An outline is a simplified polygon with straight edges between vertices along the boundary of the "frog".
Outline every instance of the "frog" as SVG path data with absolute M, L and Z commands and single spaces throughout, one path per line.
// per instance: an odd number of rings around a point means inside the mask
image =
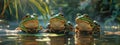
M 26 16 L 24 16 L 20 22 L 19 26 L 16 28 L 16 30 L 20 30 L 26 33 L 37 33 L 44 28 L 39 24 L 38 15 L 37 14 L 29 15 L 31 14 L 26 14 Z
M 81 35 L 82 34 L 87 35 L 100 36 L 100 26 L 97 21 L 94 20 L 89 17 L 88 14 L 84 14 L 82 15 L 78 13 L 76 18 L 75 19 L 76 24 L 75 25 L 75 32 L 77 35 Z
M 50 18 L 49 22 L 47 26 L 48 30 L 47 32 L 53 33 L 57 33 L 60 34 L 58 33 L 67 34 L 69 32 L 73 31 L 73 26 L 71 22 L 66 20 L 62 13 L 57 13 L 59 14 L 56 14 Z

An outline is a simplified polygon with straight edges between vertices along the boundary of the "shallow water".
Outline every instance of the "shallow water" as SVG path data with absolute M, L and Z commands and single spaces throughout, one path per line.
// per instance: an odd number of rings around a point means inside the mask
M 0 30 L 0 45 L 120 45 L 119 40 L 120 42 L 120 36 L 118 35 L 102 35 L 102 33 L 100 38 L 96 38 L 91 36 L 83 36 L 74 38 L 74 36 L 69 36 L 62 34 L 57 34 L 49 33 L 45 33 L 31 34 L 21 33 L 23 32 L 12 30 Z M 76 39 L 78 40 L 75 40 Z

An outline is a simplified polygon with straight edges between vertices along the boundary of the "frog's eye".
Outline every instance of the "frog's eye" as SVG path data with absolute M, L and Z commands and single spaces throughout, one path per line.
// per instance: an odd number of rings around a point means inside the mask
M 30 17 L 27 15 L 23 17 L 22 20 L 25 20 L 23 19 Z
M 38 15 L 34 15 L 32 16 L 38 17 Z
M 88 14 L 84 14 L 84 17 L 89 18 Z
M 63 17 L 64 17 L 63 14 L 58 14 Z
M 90 17 L 87 15 L 85 15 L 85 17 Z
M 39 16 L 35 13 L 34 13 L 30 16 L 37 17 Z
M 25 18 L 28 18 L 30 16 L 26 15 Z
M 62 13 L 61 16 L 63 16 Z
M 30 17 L 27 15 L 23 17 L 23 19 L 26 18 Z
M 81 14 L 79 13 L 76 14 L 77 16 L 81 16 Z
M 62 15 L 64 14 L 60 13 L 57 15 L 64 16 Z

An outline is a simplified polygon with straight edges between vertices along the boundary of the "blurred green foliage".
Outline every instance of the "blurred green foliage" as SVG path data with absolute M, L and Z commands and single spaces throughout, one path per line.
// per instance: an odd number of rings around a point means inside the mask
M 116 16 L 119 15 L 120 9 L 119 7 L 120 3 L 119 5 L 120 1 L 118 0 L 0 0 L 0 12 L 1 10 L 0 14 L 0 18 L 8 18 L 8 19 L 12 17 L 12 18 L 15 17 L 18 21 L 20 17 L 21 19 L 22 17 L 23 16 L 27 14 L 25 13 L 37 13 L 40 17 L 42 14 L 43 18 L 48 18 L 48 15 L 51 16 L 54 14 L 59 13 L 63 13 L 66 19 L 71 21 L 74 22 L 75 17 L 76 19 L 76 14 L 79 13 L 83 14 L 85 13 L 89 14 L 89 16 L 93 19 L 98 21 L 99 22 L 103 22 L 107 23 L 112 21 L 116 19 L 119 20 L 119 17 Z
M 27 13 L 35 13 L 39 12 L 41 15 L 45 16 L 46 15 L 50 15 L 50 10 L 49 6 L 47 2 L 43 0 L 2 0 L 0 1 L 4 3 L 1 3 L 2 7 L 1 5 L 2 8 L 0 13 L 0 17 L 3 18 L 4 18 L 5 13 L 8 12 L 10 13 L 7 15 L 13 15 L 17 18 L 15 19 L 19 19 L 19 16 L 25 15 Z M 22 13 L 22 14 L 21 15 L 21 13 Z

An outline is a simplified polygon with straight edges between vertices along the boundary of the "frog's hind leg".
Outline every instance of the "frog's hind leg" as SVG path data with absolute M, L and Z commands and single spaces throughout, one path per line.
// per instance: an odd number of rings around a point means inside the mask
M 22 28 L 18 27 L 14 30 L 22 30 L 20 29 Z

